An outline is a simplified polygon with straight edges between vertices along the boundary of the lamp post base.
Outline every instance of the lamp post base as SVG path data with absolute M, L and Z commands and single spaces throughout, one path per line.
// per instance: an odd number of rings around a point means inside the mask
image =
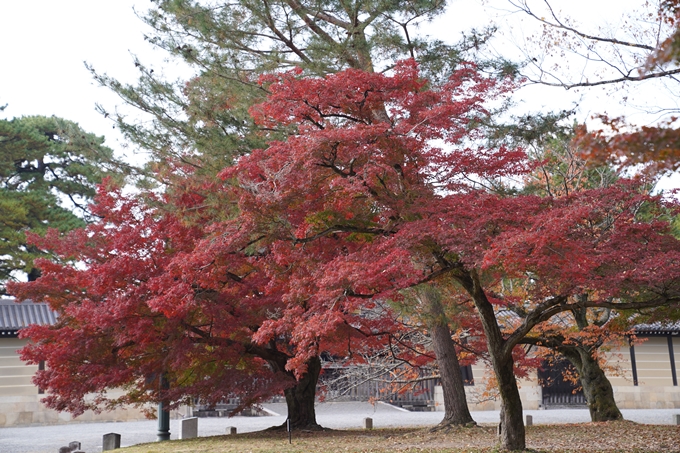
M 158 405 L 158 424 L 157 441 L 163 441 L 170 440 L 170 433 L 169 424 L 170 415 L 168 410 L 164 408 L 162 401 Z

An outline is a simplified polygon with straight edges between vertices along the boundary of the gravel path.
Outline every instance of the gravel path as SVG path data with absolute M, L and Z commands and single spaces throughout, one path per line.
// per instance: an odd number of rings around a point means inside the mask
M 125 446 L 156 441 L 157 421 L 141 421 L 139 422 L 81 423 L 53 426 L 37 426 L 10 428 L 0 428 L 0 453 L 57 453 L 60 447 L 72 441 L 80 441 L 86 453 L 101 453 L 102 435 L 112 432 L 121 434 L 121 445 Z M 418 426 L 433 426 L 443 419 L 443 412 L 411 412 L 385 404 L 351 403 L 322 403 L 317 405 L 317 420 L 323 426 L 336 429 L 361 429 L 364 417 L 372 417 L 374 428 Z M 263 406 L 275 415 L 264 417 L 199 418 L 199 436 L 209 436 L 225 434 L 228 426 L 236 427 L 239 433 L 262 430 L 285 422 L 286 404 L 268 404 Z M 590 421 L 587 409 L 552 409 L 548 410 L 525 411 L 525 415 L 532 415 L 534 424 L 584 423 Z M 652 410 L 622 410 L 625 419 L 644 424 L 673 424 L 673 414 L 680 414 L 680 409 L 656 409 Z M 499 420 L 498 411 L 472 412 L 473 417 L 479 424 L 496 424 Z M 171 439 L 177 439 L 179 432 L 179 420 L 170 420 Z

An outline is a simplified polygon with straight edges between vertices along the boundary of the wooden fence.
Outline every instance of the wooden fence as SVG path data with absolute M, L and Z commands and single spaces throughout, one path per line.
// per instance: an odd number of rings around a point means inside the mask
M 326 401 L 382 401 L 412 410 L 434 410 L 434 387 L 439 384 L 439 379 L 435 378 L 430 379 L 420 378 L 414 382 L 404 382 L 399 373 L 389 373 L 367 367 L 363 368 L 358 367 L 344 368 L 326 368 L 322 377 L 320 389 L 324 394 Z M 420 374 L 425 377 L 431 374 L 431 370 L 423 370 Z

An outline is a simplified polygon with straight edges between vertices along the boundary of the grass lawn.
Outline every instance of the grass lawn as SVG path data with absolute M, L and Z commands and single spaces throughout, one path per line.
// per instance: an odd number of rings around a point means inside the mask
M 120 453 L 269 453 L 384 452 L 444 452 L 451 453 L 474 452 L 497 452 L 495 427 L 483 426 L 474 428 L 459 428 L 446 433 L 431 433 L 426 429 L 378 429 L 370 431 L 360 430 L 333 430 L 318 432 L 294 432 L 291 445 L 286 432 L 261 432 L 224 436 L 203 437 L 195 439 L 143 444 L 123 449 Z M 527 447 L 537 452 L 680 452 L 680 426 L 660 425 L 645 425 L 627 421 L 620 422 L 532 426 L 527 428 Z

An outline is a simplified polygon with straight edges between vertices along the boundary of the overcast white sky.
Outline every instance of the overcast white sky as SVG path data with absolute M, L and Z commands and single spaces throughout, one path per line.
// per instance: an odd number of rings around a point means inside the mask
M 100 71 L 109 73 L 123 80 L 134 82 L 136 75 L 131 52 L 140 55 L 144 60 L 161 62 L 163 55 L 154 51 L 143 39 L 145 26 L 132 10 L 146 11 L 152 3 L 148 0 L 0 0 L 0 41 L 2 48 L 0 63 L 0 105 L 9 105 L 0 116 L 9 117 L 28 115 L 55 115 L 77 122 L 87 131 L 113 138 L 111 123 L 95 112 L 95 102 L 110 106 L 119 103 L 117 98 L 105 88 L 97 87 L 84 65 L 85 60 Z M 109 145 L 117 148 L 110 138 Z
M 8 118 L 25 115 L 56 115 L 79 123 L 85 130 L 106 136 L 108 145 L 119 150 L 119 137 L 112 128 L 112 123 L 95 112 L 95 103 L 100 103 L 111 109 L 121 102 L 105 88 L 97 87 L 84 65 L 84 60 L 93 65 L 98 71 L 107 73 L 122 81 L 135 82 L 137 74 L 133 62 L 132 54 L 136 54 L 146 63 L 160 70 L 163 66 L 163 52 L 152 48 L 143 38 L 146 28 L 133 9 L 143 13 L 153 4 L 148 0 L 0 0 L 0 40 L 2 47 L 0 62 L 0 105 L 9 104 L 0 116 Z M 520 21 L 520 15 L 502 16 L 502 11 L 482 10 L 481 0 L 452 0 L 446 16 L 424 30 L 444 39 L 453 39 L 470 26 L 488 23 L 490 14 L 501 14 L 501 25 L 514 24 L 516 34 L 521 32 L 532 20 Z M 616 17 L 612 12 L 614 8 L 625 9 L 625 5 L 640 4 L 643 0 L 554 0 L 553 4 L 560 8 L 569 8 L 572 13 L 588 11 L 588 18 L 593 20 Z M 536 109 L 546 108 L 555 109 L 570 108 L 569 101 L 579 95 L 559 89 L 543 90 L 530 89 L 520 93 L 520 98 L 527 100 Z M 585 119 L 594 109 L 612 107 L 616 103 L 601 90 L 589 94 L 591 106 L 586 106 L 579 119 Z M 503 7 L 507 5 L 506 0 L 492 0 L 484 3 Z

